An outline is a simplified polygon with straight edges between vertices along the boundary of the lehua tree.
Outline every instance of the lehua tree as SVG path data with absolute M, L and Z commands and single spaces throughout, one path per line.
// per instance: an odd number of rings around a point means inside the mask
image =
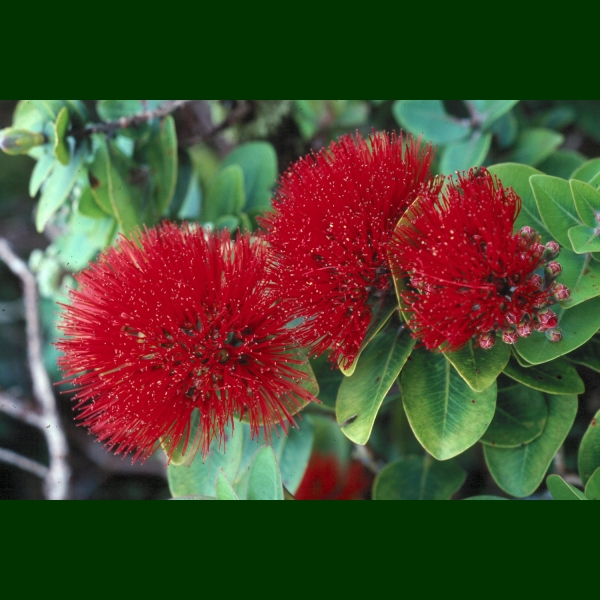
M 49 460 L 0 440 L 0 462 L 43 482 L 39 492 L 48 498 L 112 497 L 103 484 L 86 484 L 77 464 L 91 460 L 97 469 L 116 469 L 110 454 L 132 457 L 120 470 L 135 478 L 151 473 L 159 482 L 154 497 L 197 499 L 600 499 L 600 438 L 594 392 L 600 378 L 600 157 L 600 135 L 586 126 L 600 110 L 600 102 L 465 101 L 19 101 L 0 137 L 0 146 L 7 155 L 28 155 L 29 195 L 37 200 L 31 226 L 44 236 L 33 249 L 18 240 L 0 240 L 0 257 L 23 285 L 30 383 L 12 384 L 0 368 L 0 416 L 44 432 Z M 28 265 L 17 255 L 28 251 Z

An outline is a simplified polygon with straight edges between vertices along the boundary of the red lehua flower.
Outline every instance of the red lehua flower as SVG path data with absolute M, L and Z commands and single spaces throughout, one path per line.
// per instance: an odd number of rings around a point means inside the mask
M 314 453 L 311 457 L 302 481 L 294 496 L 296 500 L 359 500 L 363 498 L 365 493 L 370 487 L 372 483 L 372 477 L 365 469 L 362 464 L 354 460 L 345 466 L 338 461 L 335 455 L 329 454 Z
M 266 439 L 277 422 L 286 431 L 286 420 L 295 425 L 292 415 L 313 397 L 298 384 L 308 377 L 294 366 L 303 362 L 296 356 L 292 334 L 267 282 L 266 245 L 245 235 L 233 242 L 227 232 L 211 235 L 200 229 L 166 223 L 154 229 L 145 231 L 132 240 L 121 237 L 117 247 L 106 249 L 97 262 L 76 276 L 80 290 L 71 292 L 72 305 L 65 307 L 61 328 L 67 336 L 56 344 L 64 354 L 58 364 L 78 390 L 76 397 L 82 423 L 118 453 L 135 451 L 134 459 L 149 457 L 161 441 L 170 457 L 179 443 L 184 441 L 184 454 L 190 442 L 190 419 L 194 408 L 199 410 L 200 424 L 191 446 L 191 459 L 200 448 L 204 457 L 213 438 L 223 441 L 224 426 L 234 421 L 234 415 L 247 418 L 254 436 L 263 425 Z
M 472 338 L 483 348 L 492 348 L 498 331 L 505 343 L 515 343 L 519 336 L 526 337 L 534 330 L 543 331 L 556 326 L 556 315 L 545 308 L 554 303 L 557 297 L 568 297 L 568 288 L 553 282 L 561 269 L 557 262 L 548 262 L 557 255 L 558 247 L 554 241 L 542 246 L 539 235 L 527 226 L 513 236 L 513 225 L 522 205 L 520 199 L 511 188 L 506 189 L 483 168 L 459 177 L 457 183 L 451 182 L 443 195 L 426 194 L 415 202 L 395 231 L 390 251 L 394 271 L 400 276 L 410 276 L 410 286 L 402 295 L 414 334 L 429 349 L 458 350 Z
M 396 223 L 430 178 L 429 170 L 433 155 L 431 146 L 420 147 L 420 141 L 408 137 L 405 144 L 401 134 L 374 133 L 369 139 L 370 144 L 357 133 L 355 140 L 347 134 L 329 147 L 299 160 L 281 176 L 273 205 L 274 211 L 262 219 L 273 254 L 274 279 L 292 316 L 304 319 L 298 330 L 300 343 L 312 346 L 311 352 L 318 356 L 330 348 L 330 359 L 348 367 L 356 356 L 371 319 L 371 304 L 392 288 L 386 249 Z

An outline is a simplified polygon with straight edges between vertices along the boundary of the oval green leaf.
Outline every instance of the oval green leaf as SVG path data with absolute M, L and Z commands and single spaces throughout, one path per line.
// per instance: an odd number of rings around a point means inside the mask
M 572 227 L 582 224 L 576 209 L 569 183 L 563 179 L 546 175 L 534 175 L 530 177 L 530 182 L 539 212 L 547 229 L 557 242 L 568 249 L 572 246 L 567 231 Z
M 242 458 L 242 453 L 245 428 L 239 424 L 234 434 L 231 424 L 225 427 L 224 438 L 225 442 L 219 449 L 219 442 L 216 438 L 211 442 L 208 455 L 203 463 L 200 453 L 193 460 L 190 465 L 182 464 L 178 465 L 171 462 L 167 468 L 167 478 L 172 497 L 201 495 L 212 496 L 215 491 L 215 482 L 219 469 L 222 468 L 228 480 L 232 481 L 238 473 Z
M 480 440 L 483 444 L 503 448 L 514 448 L 530 443 L 541 435 L 545 427 L 548 414 L 547 404 L 542 393 L 519 385 L 498 393 L 496 409 L 492 422 Z
M 402 372 L 401 386 L 405 410 L 413 432 L 423 447 L 438 460 L 446 460 L 459 454 L 477 442 L 487 429 L 494 415 L 497 391 L 495 383 L 482 392 L 473 391 L 445 358 L 442 354 L 434 353 L 421 349 L 413 352 Z
M 490 472 L 492 476 L 501 489 L 511 495 L 518 497 L 525 497 L 531 495 L 542 482 L 554 456 L 564 441 L 573 424 L 577 410 L 577 396 L 547 395 L 546 400 L 548 407 L 548 418 L 542 435 L 530 443 L 516 448 L 501 448 L 484 445 L 484 456 Z
M 588 341 L 600 327 L 600 298 L 596 297 L 567 310 L 560 306 L 552 307 L 557 316 L 559 325 L 562 331 L 562 339 L 558 342 L 551 342 L 542 334 L 535 332 L 529 337 L 518 341 L 515 345 L 515 349 L 525 360 L 534 365 L 547 362 L 566 354 Z
M 215 222 L 221 217 L 227 215 L 234 215 L 239 212 L 245 203 L 244 182 L 243 171 L 239 165 L 230 165 L 218 171 L 212 180 L 205 201 L 202 205 L 201 218 L 203 222 Z
M 522 163 L 529 165 L 536 166 L 541 163 L 547 158 L 561 145 L 564 140 L 564 136 L 557 132 L 549 129 L 539 128 L 530 128 L 522 131 L 517 139 L 514 147 L 508 155 L 507 160 L 511 162 Z
M 589 255 L 578 254 L 568 249 L 562 249 L 557 261 L 561 264 L 563 271 L 558 280 L 569 288 L 571 295 L 569 299 L 560 304 L 567 310 L 585 301 L 600 295 L 600 264 L 592 259 Z
M 583 365 L 599 373 L 600 373 L 600 340 L 593 338 L 585 344 L 576 349 L 565 357 L 573 363 Z
M 399 124 L 415 135 L 423 134 L 425 139 L 436 144 L 445 144 L 462 140 L 468 136 L 471 130 L 468 120 L 460 120 L 446 113 L 442 100 L 399 100 L 394 103 L 392 110 L 394 116 Z
M 177 138 L 174 118 L 169 115 L 158 123 L 148 145 L 148 164 L 152 177 L 151 181 L 153 201 L 159 215 L 164 215 L 173 197 L 177 180 L 178 157 L 177 152 Z
M 554 474 L 547 477 L 546 483 L 549 491 L 554 500 L 587 500 L 587 499 L 583 492 L 579 490 L 567 482 L 561 477 L 558 475 Z
M 589 160 L 573 171 L 569 178 L 589 183 L 596 175 L 600 174 L 600 158 L 596 158 Z
M 222 468 L 219 468 L 217 475 L 216 486 L 216 492 L 218 500 L 239 500 L 231 484 L 228 480 Z
M 551 237 L 544 224 L 539 213 L 533 192 L 530 185 L 529 180 L 532 175 L 541 174 L 540 171 L 530 166 L 512 163 L 504 163 L 490 166 L 488 170 L 492 174 L 497 176 L 505 188 L 512 187 L 522 201 L 522 207 L 514 226 L 515 231 L 526 225 L 531 227 L 542 236 L 542 241 L 547 242 Z
M 281 476 L 274 451 L 270 446 L 262 446 L 257 452 L 251 465 L 248 477 L 248 487 L 247 500 L 283 500 L 284 498 Z
M 497 343 L 490 350 L 485 350 L 478 346 L 474 348 L 471 340 L 465 347 L 456 352 L 448 352 L 444 354 L 461 376 L 474 391 L 482 391 L 490 387 L 507 364 L 511 352 L 510 345 L 502 343 Z
M 586 497 L 590 500 L 600 500 L 600 467 L 597 468 L 589 479 L 585 488 L 585 493 Z
M 32 172 L 29 184 L 29 193 L 31 197 L 35 196 L 46 179 L 49 177 L 50 173 L 57 162 L 53 152 L 49 151 L 45 151 L 36 163 L 36 164 Z M 47 149 L 50 146 L 46 146 Z
M 65 136 L 69 121 L 69 112 L 66 106 L 63 106 L 60 110 L 54 124 L 54 134 L 55 138 L 54 143 L 54 154 L 56 158 L 62 165 L 66 166 L 69 161 L 69 149 L 65 141 Z
M 571 227 L 568 231 L 568 236 L 571 242 L 571 246 L 576 253 L 581 254 L 600 251 L 600 238 L 598 230 L 595 228 L 590 228 L 582 225 L 580 226 Z
M 342 374 L 348 377 L 352 376 L 358 364 L 359 358 L 364 350 L 380 331 L 389 320 L 394 312 L 398 309 L 398 304 L 396 298 L 393 294 L 388 294 L 370 306 L 372 313 L 371 319 L 363 340 L 354 360 L 350 366 L 346 368 L 342 367 L 341 364 L 338 365 Z
M 598 228 L 598 222 L 595 215 L 600 214 L 600 192 L 590 185 L 584 182 L 579 181 L 575 179 L 571 179 L 569 183 L 577 212 L 582 222 L 590 228 Z
M 373 500 L 448 500 L 460 489 L 466 478 L 466 473 L 457 461 L 437 461 L 429 455 L 423 456 L 412 456 L 400 459 L 389 464 L 379 473 L 374 482 L 373 495 Z
M 39 202 L 36 215 L 36 228 L 38 232 L 42 231 L 49 220 L 60 207 L 67 199 L 76 181 L 80 171 L 83 167 L 83 161 L 85 154 L 84 147 L 82 146 L 76 150 L 66 166 L 56 163 L 50 176 L 45 183 Z
M 469 100 L 465 102 L 472 104 L 478 114 L 479 120 L 483 129 L 486 129 L 515 106 L 520 100 Z
M 584 487 L 594 471 L 600 467 L 600 409 L 595 415 L 585 433 L 582 437 L 578 453 L 578 470 Z
M 244 143 L 230 153 L 222 163 L 222 169 L 232 165 L 237 165 L 243 170 L 245 202 L 239 208 L 240 212 L 244 207 L 245 212 L 256 214 L 262 211 L 268 210 L 271 206 L 272 188 L 274 187 L 277 176 L 277 156 L 274 148 L 270 143 L 262 141 Z
M 577 151 L 571 150 L 565 150 L 561 149 L 556 151 L 545 160 L 537 166 L 543 173 L 554 176 L 569 179 L 573 171 L 586 161 L 586 157 Z
M 375 337 L 364 351 L 359 364 L 352 376 L 344 379 L 339 388 L 336 404 L 336 418 L 344 434 L 355 443 L 363 445 L 367 443 L 376 417 L 384 398 L 401 371 L 416 342 L 405 327 L 399 335 L 396 328 L 389 328 Z
M 526 368 L 523 367 L 512 357 L 503 372 L 513 379 L 531 388 L 552 394 L 582 394 L 585 390 L 585 385 L 574 366 L 564 359 L 560 358 L 550 362 Z
M 483 164 L 491 145 L 492 135 L 490 132 L 481 134 L 478 130 L 467 140 L 449 144 L 441 151 L 440 170 L 443 173 L 451 173 L 460 172 Z
M 89 169 L 89 182 L 95 200 L 102 209 L 115 217 L 122 232 L 127 234 L 140 223 L 140 217 L 132 195 L 110 154 L 110 148 L 104 136 L 105 135 L 97 134 L 93 136 L 96 151 L 94 160 Z
M 465 500 L 508 500 L 508 498 L 492 495 L 477 495 L 479 496 L 474 496 L 462 499 Z

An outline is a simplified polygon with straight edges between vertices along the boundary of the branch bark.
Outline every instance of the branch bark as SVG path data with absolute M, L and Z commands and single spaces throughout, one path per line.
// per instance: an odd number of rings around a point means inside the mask
M 62 428 L 56 401 L 50 380 L 43 363 L 42 350 L 42 336 L 39 318 L 37 284 L 34 276 L 29 270 L 25 262 L 15 254 L 6 240 L 0 238 L 0 258 L 23 283 L 28 357 L 28 363 L 32 379 L 34 396 L 40 410 L 40 418 L 45 424 L 42 430 L 46 438 L 49 454 L 49 467 L 44 478 L 44 494 L 47 499 L 64 499 L 68 497 L 71 471 L 67 461 L 68 447 L 65 434 Z

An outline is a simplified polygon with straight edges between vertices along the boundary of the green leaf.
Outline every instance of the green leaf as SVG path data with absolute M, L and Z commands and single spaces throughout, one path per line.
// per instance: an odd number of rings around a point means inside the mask
M 233 488 L 231 484 L 228 480 L 223 469 L 219 468 L 217 475 L 216 484 L 216 492 L 218 500 L 239 500 L 239 499 Z
M 364 351 L 360 363 L 352 376 L 345 379 L 340 385 L 336 403 L 336 418 L 344 434 L 355 443 L 363 445 L 367 443 L 377 414 L 387 393 L 395 381 L 411 352 L 416 342 L 405 327 L 400 334 L 392 327 L 378 334 Z
M 530 179 L 531 186 L 535 197 L 539 212 L 548 230 L 558 243 L 570 249 L 571 244 L 568 234 L 568 229 L 581 224 L 573 199 L 569 183 L 562 179 L 545 175 L 533 175 Z
M 549 129 L 539 128 L 530 128 L 522 131 L 517 139 L 514 147 L 507 157 L 507 162 L 522 163 L 533 166 L 536 166 L 541 163 L 547 158 L 564 142 L 564 135 Z
M 334 411 L 339 387 L 341 383 L 345 378 L 340 370 L 329 362 L 326 353 L 319 357 L 311 359 L 310 362 L 316 377 L 319 387 L 318 399 L 322 401 L 321 407 Z
M 496 410 L 490 425 L 480 440 L 483 444 L 503 448 L 514 448 L 530 443 L 541 435 L 547 422 L 548 410 L 544 395 L 540 392 L 519 385 L 498 392 Z
M 271 205 L 272 188 L 274 187 L 277 176 L 277 156 L 274 148 L 270 143 L 261 141 L 243 143 L 229 154 L 222 163 L 222 169 L 232 165 L 237 165 L 242 169 L 244 180 L 245 203 L 238 209 L 253 214 L 270 209 Z
M 101 100 L 97 102 L 96 107 L 98 114 L 103 121 L 112 121 L 117 120 L 123 117 L 128 118 L 140 113 L 158 108 L 164 101 L 162 100 L 149 100 L 145 101 L 139 100 Z
M 212 180 L 206 199 L 202 206 L 201 218 L 203 222 L 216 222 L 219 217 L 227 215 L 234 215 L 240 211 L 245 204 L 244 181 L 242 168 L 238 165 L 230 165 L 218 171 Z
M 495 383 L 480 393 L 473 391 L 445 358 L 442 354 L 433 353 L 420 349 L 413 352 L 403 371 L 400 379 L 405 410 L 413 431 L 424 448 L 437 459 L 444 460 L 454 457 L 473 445 L 483 434 L 491 422 L 495 409 L 497 389 Z
M 177 180 L 178 159 L 177 150 L 177 138 L 173 116 L 169 115 L 158 123 L 148 146 L 148 164 L 152 177 L 151 181 L 153 201 L 159 215 L 163 215 L 169 206 L 174 193 Z
M 540 234 L 544 243 L 548 241 L 551 237 L 544 224 L 541 218 L 529 180 L 532 175 L 541 174 L 538 170 L 526 165 L 510 163 L 504 163 L 491 166 L 488 169 L 491 174 L 497 176 L 505 188 L 512 187 L 522 201 L 522 208 L 514 226 L 515 231 L 526 225 L 530 226 Z
M 502 343 L 495 344 L 491 349 L 485 350 L 480 347 L 473 347 L 471 340 L 467 345 L 457 352 L 448 352 L 444 354 L 461 376 L 474 391 L 483 391 L 493 384 L 497 377 L 504 369 L 510 357 L 511 350 L 509 345 Z
M 224 215 L 216 219 L 214 223 L 215 228 L 220 230 L 223 229 L 227 229 L 231 232 L 235 231 L 239 228 L 240 224 L 240 220 L 237 216 L 233 215 Z
M 560 306 L 552 307 L 558 318 L 558 323 L 562 331 L 562 339 L 558 342 L 550 342 L 543 334 L 537 335 L 535 331 L 531 336 L 525 339 L 521 338 L 514 346 L 516 351 L 527 361 L 532 364 L 539 364 L 547 362 L 566 354 L 588 341 L 600 327 L 600 298 L 594 298 L 567 310 Z
M 225 428 L 224 438 L 226 446 L 220 451 L 219 442 L 216 438 L 211 442 L 209 452 L 204 463 L 198 453 L 189 466 L 185 464 L 177 465 L 172 462 L 167 466 L 167 475 L 170 491 L 173 496 L 214 495 L 216 478 L 220 468 L 222 468 L 228 480 L 232 481 L 238 473 L 242 458 L 242 452 L 244 436 L 244 426 L 238 425 L 234 434 L 230 423 Z
M 482 129 L 486 129 L 489 127 L 502 116 L 510 111 L 520 100 L 468 100 L 467 103 L 471 103 L 478 114 Z
M 90 187 L 88 185 L 81 193 L 77 205 L 77 211 L 84 216 L 96 219 L 106 218 L 108 215 L 97 203 L 94 198 Z
M 593 338 L 586 343 L 567 355 L 566 359 L 576 364 L 580 364 L 600 373 L 600 340 Z
M 491 146 L 492 136 L 490 132 L 481 134 L 477 131 L 467 140 L 449 144 L 441 151 L 440 170 L 443 173 L 453 173 L 462 171 L 483 164 Z
M 202 196 L 198 174 L 190 158 L 189 152 L 182 152 L 178 157 L 177 180 L 173 198 L 169 207 L 169 212 L 170 218 L 188 219 L 198 221 L 200 217 L 200 209 L 202 201 Z
M 595 415 L 581 440 L 578 453 L 578 470 L 584 487 L 594 471 L 600 467 L 600 409 Z
M 29 193 L 32 198 L 36 195 L 44 181 L 48 178 L 52 170 L 57 162 L 53 152 L 49 151 L 45 151 L 37 162 L 32 172 L 29 184 Z
M 546 399 L 548 406 L 548 418 L 542 435 L 530 443 L 516 448 L 501 448 L 484 445 L 484 456 L 491 475 L 502 490 L 516 497 L 525 497 L 531 495 L 541 483 L 551 463 L 554 456 L 564 441 L 574 421 L 577 411 L 577 396 L 547 395 Z
M 474 496 L 465 498 L 462 500 L 507 500 L 509 499 L 503 497 L 492 495 L 477 495 L 479 496 Z
M 546 482 L 548 489 L 554 500 L 587 500 L 587 499 L 583 492 L 568 483 L 561 477 L 558 475 L 554 474 L 549 476 L 548 475 Z
M 490 129 L 491 133 L 494 135 L 496 144 L 500 150 L 505 150 L 511 147 L 517 139 L 519 127 L 518 120 L 514 112 L 510 112 L 506 113 L 493 123 Z
M 378 500 L 447 500 L 460 489 L 466 478 L 466 473 L 456 460 L 440 462 L 429 456 L 425 456 L 412 456 L 394 461 L 386 466 L 378 475 L 375 480 L 373 490 L 373 499 Z
M 93 136 L 96 149 L 94 161 L 89 168 L 89 179 L 92 192 L 95 200 L 102 209 L 115 217 L 123 233 L 127 234 L 141 222 L 131 191 L 125 183 L 112 157 L 108 143 L 103 135 L 97 134 Z
M 471 129 L 468 120 L 459 120 L 446 113 L 442 100 L 399 100 L 394 103 L 392 110 L 394 116 L 399 124 L 415 135 L 423 134 L 425 139 L 436 144 L 445 144 L 462 140 L 469 136 Z
M 596 175 L 600 174 L 600 158 L 596 158 L 589 160 L 573 171 L 574 172 L 570 175 L 570 179 L 574 179 L 588 183 L 593 180 Z
M 275 454 L 272 448 L 268 446 L 263 446 L 256 454 L 251 466 L 248 478 L 248 500 L 283 500 L 283 490 L 281 477 Z
M 600 239 L 598 230 L 596 228 L 592 229 L 582 225 L 580 226 L 571 227 L 568 231 L 568 236 L 571 242 L 571 246 L 576 253 L 581 254 L 600 251 Z
M 597 468 L 589 479 L 585 488 L 585 494 L 588 500 L 600 500 L 600 467 Z
M 565 309 L 571 309 L 575 306 L 589 299 L 600 295 L 600 265 L 587 254 L 578 254 L 570 250 L 562 249 L 557 261 L 561 264 L 563 271 L 558 281 L 569 288 L 571 295 L 569 299 L 560 304 Z
M 349 367 L 345 368 L 339 365 L 341 372 L 348 377 L 352 376 L 357 367 L 359 359 L 365 349 L 389 320 L 393 314 L 398 308 L 398 304 L 396 298 L 393 294 L 388 294 L 375 303 L 370 307 L 372 312 L 371 320 L 368 327 L 360 347 L 353 362 Z
M 546 363 L 528 368 L 524 368 L 512 357 L 503 372 L 513 379 L 531 388 L 552 394 L 582 394 L 585 390 L 584 383 L 574 366 L 564 359 L 560 358 Z
M 64 166 L 68 165 L 69 159 L 69 149 L 65 141 L 65 136 L 69 121 L 69 112 L 67 107 L 63 106 L 60 110 L 54 124 L 54 132 L 55 136 L 54 147 L 54 155 L 59 162 Z
M 54 168 L 50 176 L 46 182 L 40 198 L 36 215 L 36 228 L 38 232 L 42 231 L 49 220 L 60 207 L 67 199 L 76 181 L 83 164 L 85 153 L 83 146 L 75 151 L 67 165 L 55 164 Z
M 287 436 L 280 426 L 276 426 L 271 437 L 271 445 L 276 455 L 280 470 L 283 484 L 291 493 L 295 493 L 300 484 L 309 461 L 314 437 L 314 429 L 311 417 L 306 416 L 299 427 L 289 427 Z M 257 449 L 264 444 L 262 432 L 252 440 L 249 425 L 243 423 L 244 435 L 244 442 L 242 454 L 242 459 L 237 476 L 230 478 L 236 492 L 240 498 L 245 499 L 247 495 L 249 469 Z M 340 438 L 344 437 L 339 433 Z
M 582 222 L 590 228 L 597 228 L 599 225 L 596 215 L 600 216 L 600 192 L 590 185 L 572 178 L 569 183 L 577 212 Z
M 565 149 L 561 149 L 556 151 L 545 160 L 538 165 L 539 170 L 548 175 L 569 179 L 572 172 L 585 162 L 586 157 L 577 151 Z

